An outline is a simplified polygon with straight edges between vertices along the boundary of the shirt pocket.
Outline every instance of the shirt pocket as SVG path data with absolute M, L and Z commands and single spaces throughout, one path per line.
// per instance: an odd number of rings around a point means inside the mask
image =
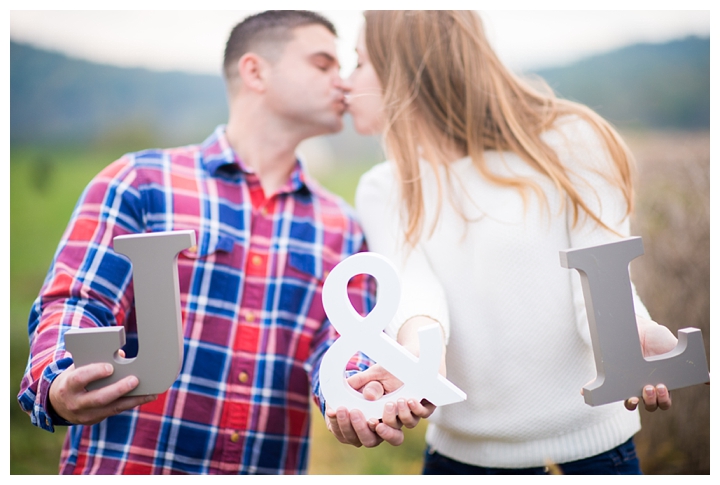
M 306 315 L 308 319 L 313 321 L 313 325 L 318 325 L 320 320 L 323 320 L 325 315 L 321 300 L 322 287 L 331 263 L 319 256 L 305 249 L 291 246 L 288 250 L 286 262 L 281 279 L 282 283 L 278 304 L 283 313 L 289 317 L 301 315 Z
M 181 292 L 190 295 L 195 301 L 199 297 L 207 301 L 209 306 L 219 309 L 224 308 L 221 313 L 226 314 L 229 308 L 234 306 L 239 295 L 242 278 L 241 272 L 244 250 L 242 244 L 230 235 L 221 231 L 206 231 L 199 234 L 195 228 L 197 245 L 180 252 L 178 256 L 178 268 Z
M 286 276 L 290 275 L 304 279 L 314 279 L 322 282 L 326 273 L 326 265 L 322 258 L 318 258 L 314 253 L 296 249 L 289 249 L 288 254 Z
M 235 244 L 235 240 L 230 236 L 221 232 L 207 231 L 200 237 L 198 229 L 194 229 L 197 244 L 180 252 L 181 257 L 192 260 L 207 259 L 210 257 L 214 257 L 226 255 L 233 251 Z

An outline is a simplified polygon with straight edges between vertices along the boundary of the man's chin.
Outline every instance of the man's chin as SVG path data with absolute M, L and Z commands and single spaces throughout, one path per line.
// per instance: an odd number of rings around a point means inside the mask
M 324 133 L 326 134 L 339 133 L 344 127 L 344 122 L 342 116 L 341 116 L 330 122 L 324 127 L 328 130 Z
M 344 122 L 342 116 L 326 119 L 322 122 L 314 121 L 311 125 L 309 120 L 304 123 L 303 126 L 306 130 L 311 130 L 305 132 L 306 138 L 337 133 L 341 131 L 344 127 Z
M 333 128 L 334 129 L 330 132 L 333 133 L 341 132 L 344 127 L 344 123 L 342 118 L 340 118 Z

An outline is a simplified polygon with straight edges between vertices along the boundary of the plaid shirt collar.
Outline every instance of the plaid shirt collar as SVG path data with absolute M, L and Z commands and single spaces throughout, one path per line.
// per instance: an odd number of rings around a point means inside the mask
M 246 177 L 255 172 L 239 158 L 230 145 L 225 132 L 227 126 L 223 124 L 218 126 L 214 131 L 201 145 L 202 162 L 209 174 L 213 176 L 222 176 L 224 171 L 226 177 L 228 173 L 236 173 Z M 291 174 L 288 183 L 278 191 L 288 193 L 311 191 L 307 183 L 308 177 L 305 166 L 296 155 L 296 164 Z

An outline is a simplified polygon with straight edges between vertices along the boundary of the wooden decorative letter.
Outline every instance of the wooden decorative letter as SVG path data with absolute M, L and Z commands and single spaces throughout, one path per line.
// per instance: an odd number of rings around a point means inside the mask
M 701 332 L 695 328 L 680 329 L 678 333 L 678 343 L 675 348 L 665 354 L 644 358 L 641 350 L 628 267 L 631 261 L 644 253 L 641 237 L 634 237 L 614 243 L 560 252 L 561 265 L 566 268 L 574 268 L 580 273 L 597 372 L 597 378 L 583 389 L 585 403 L 595 406 L 642 395 L 643 386 L 663 384 L 669 389 L 674 389 L 709 382 L 709 372 Z
M 439 373 L 442 350 L 442 337 L 439 325 L 428 326 L 419 330 L 420 355 L 419 359 L 383 332 L 398 308 L 401 288 L 400 279 L 391 262 L 380 254 L 364 252 L 349 257 L 336 266 L 329 274 L 323 288 L 322 298 L 324 307 L 329 320 L 341 336 L 328 350 L 322 360 L 320 370 L 320 386 L 327 403 L 332 408 L 337 409 L 342 406 L 362 411 L 366 418 L 381 418 L 385 403 L 402 398 L 426 399 L 438 407 L 466 400 L 466 394 Z M 376 401 L 368 401 L 347 383 L 345 373 L 347 362 L 357 351 L 361 351 L 403 382 L 402 387 Z M 348 298 L 347 287 L 350 278 L 360 274 L 369 274 L 375 278 L 378 284 L 376 305 L 365 318 L 356 312 Z
M 132 264 L 139 351 L 135 358 L 121 358 L 117 352 L 125 343 L 125 329 L 121 326 L 75 329 L 65 332 L 65 346 L 72 355 L 76 367 L 92 363 L 109 362 L 114 368 L 113 375 L 89 384 L 88 390 L 104 387 L 130 375 L 137 376 L 139 384 L 128 396 L 162 393 L 170 387 L 178 376 L 183 360 L 183 338 L 177 266 L 177 253 L 195 244 L 195 232 L 190 230 L 120 236 L 114 238 L 114 250 L 130 258 Z

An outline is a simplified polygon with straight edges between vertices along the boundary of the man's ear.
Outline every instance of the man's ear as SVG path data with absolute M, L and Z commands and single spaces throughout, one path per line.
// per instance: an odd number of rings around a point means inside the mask
M 258 92 L 264 92 L 266 83 L 267 72 L 270 66 L 266 60 L 254 53 L 247 53 L 238 60 L 237 69 L 243 85 L 249 89 Z

